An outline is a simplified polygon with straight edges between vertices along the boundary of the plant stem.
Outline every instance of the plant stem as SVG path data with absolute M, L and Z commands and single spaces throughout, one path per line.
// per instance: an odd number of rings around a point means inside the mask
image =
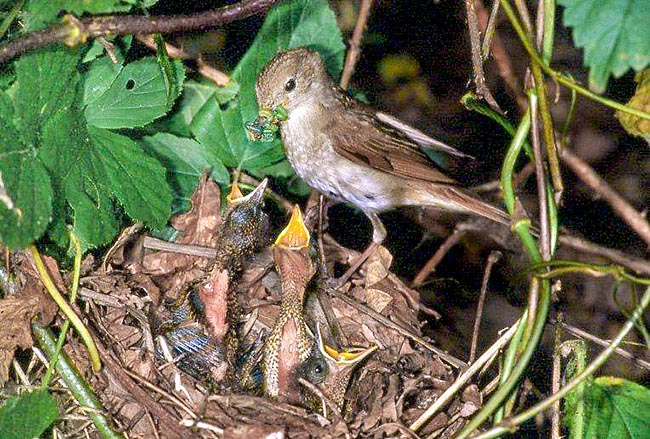
M 474 439 L 485 439 L 498 437 L 504 434 L 514 432 L 519 425 L 551 407 L 554 402 L 558 401 L 582 383 L 587 378 L 595 373 L 607 360 L 613 353 L 623 340 L 636 324 L 642 315 L 644 311 L 650 303 L 650 286 L 645 291 L 640 303 L 635 309 L 630 319 L 628 320 L 608 347 L 603 351 L 580 373 L 576 376 L 565 386 L 561 390 L 522 413 L 512 418 L 504 420 L 500 425 L 486 432 L 474 437 Z M 467 436 L 458 435 L 459 438 Z
M 65 353 L 61 353 L 55 367 L 73 396 L 80 405 L 87 408 L 86 413 L 93 423 L 102 437 L 108 439 L 124 439 L 123 435 L 114 431 L 111 427 L 110 423 L 104 414 L 105 410 L 98 398 L 93 392 L 92 388 L 86 383 L 68 357 Z M 32 330 L 39 346 L 43 349 L 50 359 L 54 358 L 57 345 L 54 340 L 54 336 L 48 328 L 32 323 Z
M 35 265 L 42 281 L 48 292 L 52 298 L 57 304 L 66 317 L 70 320 L 73 326 L 77 331 L 87 347 L 94 372 L 101 370 L 101 361 L 95 344 L 86 327 L 55 286 L 45 267 L 38 251 L 33 245 L 30 249 Z

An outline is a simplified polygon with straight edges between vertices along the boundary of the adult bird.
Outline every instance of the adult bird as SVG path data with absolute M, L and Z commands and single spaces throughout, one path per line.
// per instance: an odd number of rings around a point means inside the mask
M 510 225 L 510 218 L 506 213 L 463 189 L 423 152 L 425 148 L 460 156 L 464 154 L 385 113 L 380 112 L 346 94 L 332 79 L 321 56 L 315 51 L 303 47 L 279 53 L 267 64 L 258 77 L 256 84 L 256 92 L 261 118 L 249 127 L 278 126 L 286 156 L 296 172 L 309 186 L 330 198 L 351 203 L 364 212 L 373 225 L 372 243 L 339 281 L 345 281 L 386 237 L 386 230 L 377 214 L 399 206 L 426 206 L 482 216 L 499 223 Z

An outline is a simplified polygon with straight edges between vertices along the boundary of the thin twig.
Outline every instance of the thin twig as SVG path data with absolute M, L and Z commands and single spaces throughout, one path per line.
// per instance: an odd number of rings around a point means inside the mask
M 505 83 L 512 96 L 514 96 L 520 108 L 524 108 L 528 105 L 526 98 L 521 92 L 520 84 L 509 56 L 504 43 L 497 33 L 493 32 L 491 48 L 492 57 L 496 63 L 498 68 L 499 74 Z M 488 25 L 488 14 L 482 0 L 474 0 L 479 23 L 480 31 L 486 34 Z M 497 9 L 496 5 L 493 9 Z
M 417 274 L 413 280 L 411 286 L 414 288 L 422 285 L 427 277 L 434 272 L 437 266 L 452 247 L 458 243 L 466 233 L 465 231 L 455 228 L 453 232 L 443 243 Z
M 427 422 L 432 418 L 434 414 L 446 404 L 460 389 L 466 383 L 482 368 L 483 364 L 493 358 L 499 350 L 503 348 L 513 336 L 520 321 L 519 320 L 509 328 L 504 334 L 499 337 L 495 343 L 478 358 L 476 362 L 472 364 L 461 374 L 457 378 L 451 386 L 444 391 L 428 409 L 408 427 L 413 431 L 417 431 Z
M 484 32 L 484 37 L 481 52 L 484 61 L 488 58 L 491 48 L 492 40 L 495 34 L 496 24 L 499 8 L 499 0 L 493 0 L 492 9 L 491 9 L 487 25 L 482 25 L 481 28 Z M 482 14 L 484 11 L 484 6 L 480 0 L 475 0 L 474 6 L 476 11 Z
M 481 54 L 481 47 L 479 25 L 476 10 L 474 4 L 474 0 L 465 0 L 465 3 L 470 40 L 472 65 L 474 74 L 474 81 L 476 85 L 476 93 L 483 98 L 494 111 L 504 114 L 487 86 L 483 69 L 483 58 Z
M 0 63 L 3 63 L 27 51 L 53 44 L 69 42 L 72 35 L 82 35 L 81 40 L 103 36 L 117 36 L 135 34 L 146 34 L 179 32 L 211 28 L 245 18 L 266 11 L 280 0 L 245 0 L 240 2 L 213 10 L 184 16 L 141 16 L 131 15 L 96 17 L 79 20 L 72 20 L 67 24 L 58 24 L 44 30 L 25 35 L 0 46 Z
M 326 291 L 332 296 L 340 299 L 347 304 L 353 307 L 359 311 L 369 316 L 378 322 L 404 336 L 421 345 L 438 356 L 457 369 L 464 369 L 468 367 L 466 363 L 448 354 L 407 329 L 396 323 L 369 307 L 358 302 L 352 298 L 331 288 L 326 288 Z
M 611 343 L 611 341 L 605 340 L 585 331 L 566 322 L 559 322 L 559 318 L 558 321 L 551 320 L 551 323 L 560 324 L 564 330 L 576 337 L 588 340 L 595 344 L 599 345 L 603 347 L 608 347 Z M 615 349 L 615 353 L 622 357 L 631 361 L 638 366 L 647 370 L 650 370 L 650 362 L 649 362 L 622 348 L 619 347 Z
M 474 362 L 478 340 L 478 336 L 480 328 L 487 290 L 488 283 L 494 264 L 502 257 L 502 253 L 499 251 L 492 251 L 488 257 L 480 291 L 475 318 L 470 348 L 470 353 L 468 363 L 471 364 Z
M 150 249 L 170 252 L 209 258 L 214 258 L 216 255 L 216 250 L 209 248 L 200 246 L 174 243 L 151 237 L 145 237 L 143 247 Z
M 552 368 L 551 389 L 552 393 L 558 392 L 561 386 L 561 378 L 562 374 L 561 363 L 561 341 L 562 333 L 561 326 L 562 318 L 562 313 L 558 313 L 558 321 L 560 324 L 556 326 L 554 346 Z M 551 439 L 561 439 L 561 423 L 560 402 L 558 401 L 551 407 Z
M 592 255 L 604 257 L 615 263 L 630 269 L 640 274 L 650 275 L 650 261 L 625 254 L 618 250 L 596 244 L 585 239 L 574 236 L 563 234 L 559 234 L 558 239 L 559 243 L 577 251 L 581 251 Z
M 591 189 L 606 201 L 625 223 L 637 233 L 646 244 L 650 246 L 650 223 L 631 205 L 623 198 L 601 177 L 596 172 L 593 168 L 570 150 L 564 147 L 560 154 L 561 160 Z
M 534 154 L 535 174 L 536 178 L 538 199 L 539 211 L 540 238 L 539 242 L 541 255 L 543 261 L 549 261 L 551 258 L 551 242 L 548 200 L 546 194 L 546 180 L 540 136 L 539 135 L 539 108 L 537 105 L 537 96 L 530 93 L 529 100 L 531 111 L 531 125 L 532 143 Z
M 228 75 L 205 63 L 200 56 L 196 57 L 196 58 L 179 48 L 169 43 L 165 43 L 165 47 L 169 57 L 184 60 L 194 60 L 197 64 L 199 74 L 200 74 L 220 87 L 226 87 L 229 83 L 231 79 Z M 152 35 L 137 35 L 136 39 L 152 50 L 156 51 L 157 47 Z
M 182 419 L 179 424 L 186 427 L 191 428 L 202 429 L 210 431 L 216 433 L 217 435 L 224 436 L 225 431 L 219 427 L 212 424 L 207 423 L 203 421 L 199 421 L 188 419 Z
M 360 54 L 360 49 L 361 39 L 366 26 L 372 4 L 372 0 L 362 0 L 359 11 L 359 14 L 353 31 L 353 35 L 350 41 L 350 46 L 346 56 L 344 67 L 340 82 L 340 88 L 347 89 L 354 70 L 355 66 Z

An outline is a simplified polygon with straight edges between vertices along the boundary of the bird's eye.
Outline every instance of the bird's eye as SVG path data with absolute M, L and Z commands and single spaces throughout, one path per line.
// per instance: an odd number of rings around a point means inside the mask
M 296 84 L 295 79 L 291 78 L 285 83 L 284 87 L 285 91 L 289 92 L 295 89 Z

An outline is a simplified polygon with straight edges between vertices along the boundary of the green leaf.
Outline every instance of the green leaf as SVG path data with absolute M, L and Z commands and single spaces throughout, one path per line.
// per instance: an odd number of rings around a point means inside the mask
M 113 195 L 120 203 L 131 218 L 156 228 L 160 228 L 165 225 L 171 213 L 170 208 L 172 200 L 171 190 L 166 181 L 165 170 L 157 160 L 147 155 L 138 144 L 129 138 L 110 131 L 94 127 L 88 128 L 96 159 L 102 163 L 107 179 L 102 181 L 109 185 Z
M 107 244 L 117 233 L 120 225 L 114 204 L 111 200 L 111 191 L 107 185 L 108 177 L 104 169 L 102 157 L 97 154 L 90 142 L 88 131 L 82 124 L 83 120 L 80 112 L 76 110 L 53 119 L 43 130 L 43 144 L 39 151 L 39 158 L 51 172 L 53 185 L 57 193 L 56 212 L 57 216 L 54 223 L 56 234 L 52 237 L 60 247 L 66 248 L 67 240 L 63 230 L 64 224 L 71 223 L 73 230 L 82 243 L 84 250 Z M 72 217 L 67 219 L 66 204 L 72 208 Z M 62 197 L 65 201 L 61 202 Z
M 219 88 L 215 88 L 214 84 L 204 81 L 199 81 L 187 80 L 184 85 L 182 94 L 178 106 L 179 110 L 168 117 L 152 124 L 156 128 L 161 128 L 157 131 L 168 131 L 183 137 L 188 137 L 192 135 L 189 127 L 195 115 L 207 101 L 218 93 Z M 230 100 L 235 96 L 231 95 Z M 231 83 L 236 83 L 232 80 Z
M 41 236 L 45 231 L 51 219 L 52 209 L 52 189 L 47 171 L 43 165 L 35 158 L 33 152 L 24 152 L 8 154 L 0 151 L 0 239 L 8 247 L 12 249 L 26 247 Z
M 192 139 L 183 138 L 167 133 L 161 133 L 151 136 L 142 138 L 147 152 L 158 158 L 168 171 L 168 179 L 174 191 L 176 207 L 173 211 L 181 211 L 190 207 L 190 199 L 198 183 L 199 176 L 207 169 L 211 169 L 211 177 L 223 186 L 229 184 L 230 176 L 227 169 L 215 155 L 213 151 L 208 150 L 201 144 Z
M 630 67 L 639 72 L 650 63 L 650 14 L 647 0 L 558 0 L 566 8 L 563 15 L 564 24 L 573 28 L 573 37 L 575 44 L 585 50 L 584 62 L 590 68 L 589 77 L 590 87 L 597 92 L 604 92 L 610 74 L 620 78 Z
M 650 390 L 633 382 L 613 377 L 599 377 L 594 380 L 592 384 L 587 386 L 584 393 L 585 407 L 585 439 L 645 439 L 650 438 L 650 394 Z
M 258 142 L 249 142 L 239 108 L 239 100 L 234 100 L 228 103 L 223 110 L 215 98 L 211 98 L 201 109 L 194 118 L 191 127 L 194 136 L 207 148 L 213 149 L 218 157 L 226 166 L 234 168 L 251 169 L 263 167 L 278 161 L 283 157 L 278 141 L 270 143 Z
M 93 72 L 94 62 L 86 80 L 92 83 L 85 87 L 84 99 L 86 104 L 85 115 L 89 125 L 104 128 L 129 128 L 140 127 L 167 113 L 170 109 L 177 96 L 168 94 L 170 89 L 178 93 L 184 74 L 182 63 L 176 60 L 172 64 L 174 77 L 167 77 L 154 57 L 147 57 L 128 64 L 121 68 L 107 66 L 105 61 L 98 63 L 99 72 Z M 172 88 L 167 86 L 172 82 L 177 86 Z
M 65 113 L 69 111 L 76 96 L 80 76 L 77 70 L 77 64 L 80 54 L 74 50 L 62 48 L 58 50 L 51 50 L 32 53 L 23 56 L 16 63 L 16 80 L 13 99 L 18 119 L 18 126 L 26 145 L 38 146 L 40 132 L 46 123 L 60 113 Z
M 58 415 L 58 410 L 57 403 L 47 390 L 41 389 L 30 392 L 26 392 L 16 397 L 9 398 L 0 408 L 0 438 L 27 439 L 38 437 L 55 421 Z
M 627 106 L 638 109 L 643 111 L 650 112 L 650 68 L 636 74 L 635 79 L 637 85 L 635 93 L 627 104 Z M 619 120 L 621 124 L 630 135 L 643 137 L 648 144 L 650 144 L 650 120 L 641 118 L 622 111 L 617 111 L 616 116 Z
M 207 147 L 216 149 L 217 154 L 226 166 L 237 167 L 247 170 L 253 170 L 269 166 L 279 161 L 283 156 L 279 141 L 267 143 L 249 141 L 245 129 L 245 123 L 255 119 L 258 111 L 254 87 L 257 76 L 266 63 L 279 51 L 302 46 L 308 46 L 319 51 L 326 61 L 331 73 L 336 77 L 340 73 L 345 48 L 340 31 L 337 26 L 335 17 L 326 0 L 292 0 L 280 4 L 270 11 L 252 46 L 240 61 L 233 73 L 233 78 L 240 84 L 240 92 L 237 99 L 221 104 L 214 98 L 208 99 L 192 121 L 191 129 L 196 139 Z

